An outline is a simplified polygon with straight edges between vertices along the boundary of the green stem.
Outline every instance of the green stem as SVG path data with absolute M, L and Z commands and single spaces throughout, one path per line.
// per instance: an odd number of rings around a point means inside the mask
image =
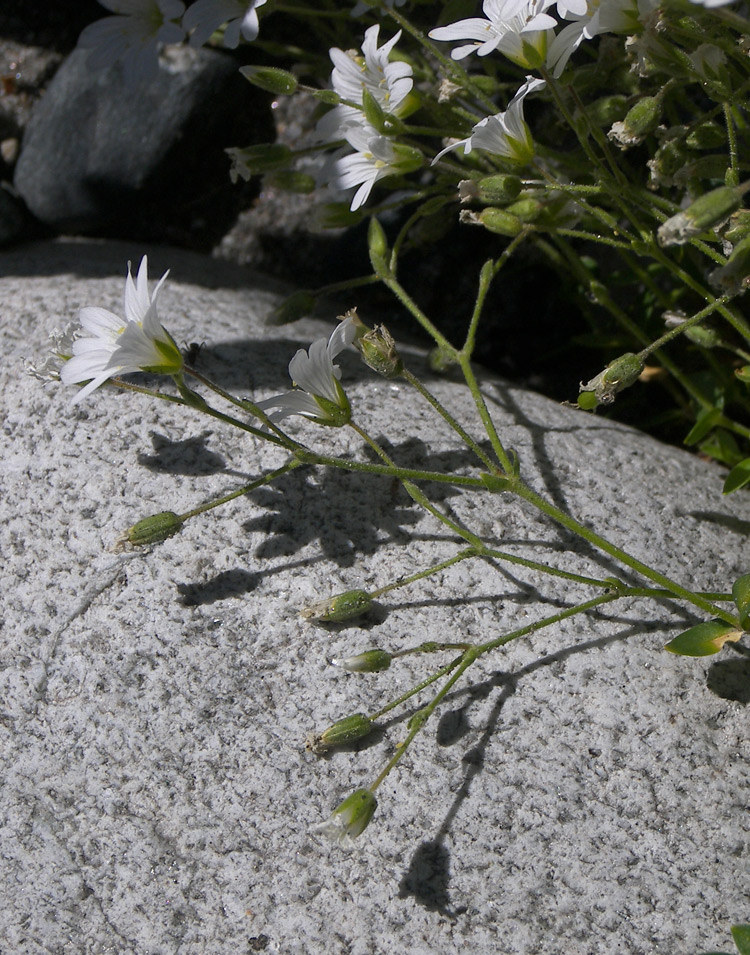
M 270 483 L 277 478 L 303 465 L 297 458 L 293 458 L 283 466 L 219 498 L 201 505 L 179 516 L 180 521 L 184 522 L 193 517 L 247 494 L 253 490 Z
M 428 577 L 460 562 L 466 559 L 478 555 L 474 546 L 463 550 L 452 557 L 428 568 L 411 575 L 403 578 L 370 592 L 369 596 L 374 599 L 394 590 L 406 586 L 417 581 Z

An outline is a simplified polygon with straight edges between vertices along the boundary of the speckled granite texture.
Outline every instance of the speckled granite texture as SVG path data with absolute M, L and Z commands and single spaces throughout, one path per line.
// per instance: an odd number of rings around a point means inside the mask
M 671 635 L 699 619 L 671 602 L 626 601 L 533 635 L 480 662 L 381 789 L 379 813 L 354 853 L 323 849 L 308 832 L 347 792 L 370 781 L 403 735 L 405 723 L 394 722 L 367 744 L 318 761 L 304 749 L 305 735 L 352 711 L 373 709 L 424 673 L 425 659 L 367 677 L 340 672 L 327 659 L 374 645 L 399 649 L 423 639 L 485 639 L 583 598 L 586 589 L 513 568 L 466 562 L 387 598 L 369 623 L 322 628 L 302 622 L 297 611 L 310 601 L 353 586 L 375 587 L 453 553 L 456 545 L 439 522 L 420 515 L 392 482 L 344 473 L 300 472 L 187 525 L 183 533 L 148 553 L 116 554 L 110 549 L 123 528 L 162 508 L 184 510 L 281 463 L 280 452 L 176 406 L 105 390 L 71 410 L 68 391 L 24 376 L 20 358 L 43 355 L 47 334 L 87 303 L 119 307 L 125 264 L 143 251 L 131 246 L 78 242 L 24 247 L 1 255 L 2 367 L 0 730 L 0 949 L 10 955 L 246 955 L 358 955 L 471 953 L 475 955 L 676 955 L 730 948 L 729 925 L 748 919 L 748 714 L 750 661 L 742 646 L 705 661 L 677 658 L 661 650 Z M 716 468 L 634 432 L 489 380 L 484 385 L 498 427 L 520 454 L 529 482 L 633 552 L 697 587 L 721 587 L 749 568 L 750 497 L 722 498 Z M 257 277 L 185 252 L 150 249 L 151 275 L 173 268 L 160 302 L 163 319 L 179 341 L 205 341 L 201 369 L 238 394 L 263 397 L 287 388 L 286 364 L 296 348 L 326 331 L 318 322 L 268 329 L 261 318 L 278 299 Z M 343 356 L 344 381 L 359 421 L 376 435 L 388 434 L 397 459 L 436 467 L 469 465 L 449 433 L 404 387 L 377 379 L 352 356 Z M 442 491 L 442 503 L 507 550 L 602 575 L 616 570 L 518 502 Z M 298 433 L 323 448 L 361 450 L 349 435 L 302 424 Z M 465 422 L 473 422 L 471 404 L 454 382 L 434 380 L 431 385 Z

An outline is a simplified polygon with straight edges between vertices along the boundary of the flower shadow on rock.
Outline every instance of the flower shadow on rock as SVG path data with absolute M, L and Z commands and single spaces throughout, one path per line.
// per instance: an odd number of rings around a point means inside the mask
M 137 456 L 138 464 L 143 465 L 153 472 L 194 476 L 206 476 L 226 471 L 226 462 L 222 456 L 206 447 L 206 442 L 213 432 L 209 431 L 181 440 L 171 440 L 168 436 L 152 431 L 150 435 L 154 453 L 150 454 L 140 452 Z

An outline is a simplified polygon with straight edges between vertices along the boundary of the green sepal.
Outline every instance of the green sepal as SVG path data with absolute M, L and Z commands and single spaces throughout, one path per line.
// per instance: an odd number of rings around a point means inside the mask
M 742 460 L 731 469 L 726 478 L 724 483 L 723 490 L 723 494 L 729 494 L 750 483 L 750 457 Z
M 732 593 L 735 604 L 739 612 L 740 623 L 744 630 L 750 631 L 750 574 L 745 574 L 736 580 L 732 588 Z
M 381 279 L 390 275 L 391 271 L 389 263 L 389 254 L 387 238 L 384 231 L 377 218 L 372 217 L 369 224 L 368 233 L 368 247 L 370 260 L 375 274 Z
M 314 744 L 309 747 L 319 754 L 335 746 L 347 745 L 360 739 L 369 734 L 374 727 L 373 723 L 365 714 L 357 713 L 344 718 L 331 725 L 315 738 Z
M 373 600 L 365 590 L 355 589 L 334 596 L 326 600 L 320 601 L 304 609 L 300 614 L 305 619 L 323 622 L 341 622 L 366 613 L 372 608 Z
M 680 634 L 668 643 L 664 649 L 676 654 L 696 657 L 712 655 L 720 651 L 727 641 L 737 642 L 743 634 L 734 625 L 722 620 L 715 619 L 697 625 Z
M 747 365 L 735 370 L 736 377 L 746 384 L 750 385 L 750 365 Z
M 485 472 L 481 472 L 480 477 L 484 485 L 493 493 L 498 493 L 511 490 L 514 483 L 514 477 L 506 477 L 492 474 Z
M 382 135 L 386 133 L 386 115 L 380 104 L 372 95 L 367 88 L 363 86 L 362 93 L 362 104 L 365 117 L 370 125 L 379 133 Z
M 750 924 L 741 924 L 730 927 L 733 939 L 740 955 L 750 955 Z

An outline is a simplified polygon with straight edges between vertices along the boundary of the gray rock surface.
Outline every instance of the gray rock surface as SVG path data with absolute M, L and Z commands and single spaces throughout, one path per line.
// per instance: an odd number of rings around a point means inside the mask
M 7 953 L 166 955 L 453 953 L 659 955 L 729 949 L 729 925 L 748 918 L 748 655 L 743 646 L 702 661 L 664 653 L 664 642 L 698 618 L 674 603 L 628 600 L 523 639 L 475 665 L 379 792 L 379 812 L 353 853 L 321 847 L 308 833 L 350 790 L 372 781 L 406 728 L 396 720 L 367 744 L 317 760 L 304 749 L 305 734 L 355 710 L 372 711 L 438 663 L 416 658 L 371 677 L 343 673 L 326 661 L 371 646 L 399 649 L 425 639 L 484 639 L 555 612 L 588 591 L 517 567 L 466 562 L 386 598 L 371 620 L 323 629 L 301 621 L 297 610 L 313 600 L 350 587 L 376 587 L 453 554 L 457 545 L 436 520 L 420 515 L 392 482 L 340 472 L 300 473 L 187 524 L 182 534 L 143 554 L 110 550 L 121 530 L 156 510 L 188 508 L 281 463 L 279 452 L 174 405 L 105 390 L 71 410 L 70 391 L 24 376 L 20 358 L 43 356 L 47 334 L 88 303 L 119 307 L 126 261 L 143 253 L 133 245 L 72 242 L 25 247 L 1 254 L 3 456 L 0 464 L 2 641 L 0 645 L 0 938 Z M 723 588 L 748 567 L 749 496 L 721 497 L 717 468 L 635 432 L 488 379 L 483 385 L 500 431 L 519 452 L 529 482 L 636 554 L 694 586 Z M 286 365 L 295 349 L 328 329 L 312 321 L 279 330 L 261 324 L 277 293 L 235 267 L 166 248 L 151 248 L 151 277 L 171 266 L 159 313 L 178 340 L 205 342 L 198 366 L 233 392 L 263 397 L 287 388 Z M 346 354 L 343 380 L 361 425 L 391 440 L 395 458 L 434 467 L 469 465 L 450 433 L 403 386 L 378 379 Z M 436 495 L 462 519 L 507 550 L 603 577 L 616 569 L 518 502 L 456 492 Z M 363 453 L 348 434 L 302 423 L 297 432 L 317 447 Z M 430 385 L 473 428 L 472 406 L 456 383 L 438 379 Z
M 145 87 L 127 88 L 119 63 L 98 72 L 87 67 L 88 50 L 70 53 L 36 106 L 24 134 L 13 183 L 35 217 L 53 229 L 158 241 L 168 238 L 181 244 L 208 249 L 223 236 L 238 214 L 250 202 L 255 187 L 231 185 L 228 174 L 230 163 L 224 151 L 227 147 L 272 139 L 273 129 L 265 94 L 259 94 L 239 74 L 236 59 L 222 52 L 179 46 L 165 48 L 158 77 Z

